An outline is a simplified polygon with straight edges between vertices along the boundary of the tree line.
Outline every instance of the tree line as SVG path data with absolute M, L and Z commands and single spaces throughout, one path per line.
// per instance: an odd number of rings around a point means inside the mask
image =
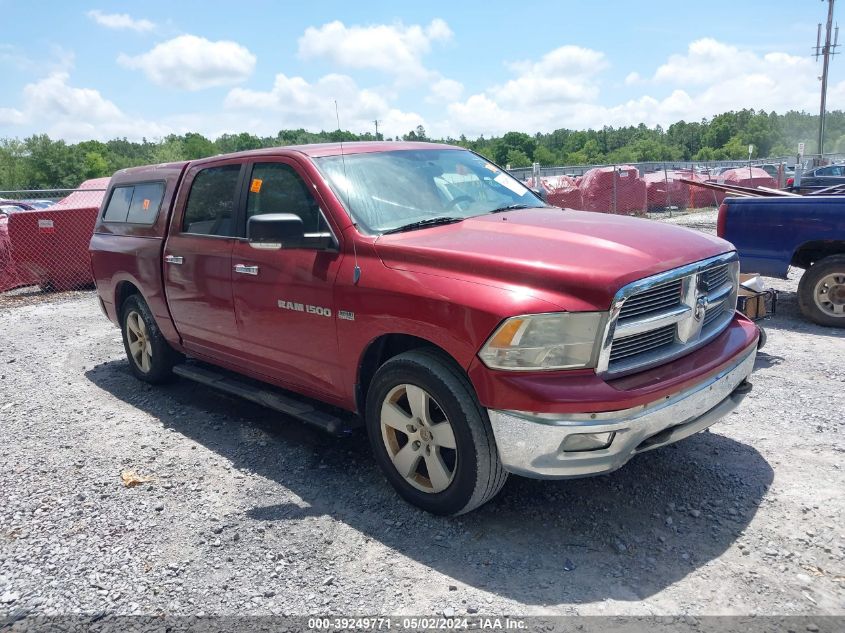
M 818 116 L 795 111 L 782 114 L 744 109 L 728 112 L 696 122 L 679 121 L 666 128 L 643 125 L 584 130 L 558 129 L 549 133 L 528 134 L 514 131 L 495 137 L 429 139 L 422 125 L 393 140 L 419 140 L 451 143 L 469 148 L 502 165 L 525 167 L 537 162 L 544 166 L 686 160 L 705 161 L 748 158 L 748 144 L 754 145 L 754 157 L 796 155 L 798 142 L 805 142 L 805 154 L 817 153 Z M 336 130 L 315 132 L 297 129 L 280 131 L 277 135 L 260 137 L 249 133 L 225 134 L 213 141 L 197 133 L 167 136 L 159 140 L 130 141 L 124 138 L 104 142 L 92 140 L 71 144 L 41 134 L 22 139 L 0 138 L 0 190 L 74 187 L 86 179 L 107 176 L 122 168 L 147 164 L 196 159 L 223 153 L 286 145 L 325 142 L 376 141 L 375 134 Z M 845 152 L 845 111 L 829 112 L 826 121 L 826 152 Z

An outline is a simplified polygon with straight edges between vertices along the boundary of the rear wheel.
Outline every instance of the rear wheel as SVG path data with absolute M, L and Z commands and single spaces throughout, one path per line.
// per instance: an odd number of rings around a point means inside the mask
M 500 462 L 491 427 L 485 411 L 478 403 L 469 382 L 446 356 L 430 350 L 414 350 L 388 360 L 376 373 L 368 391 L 366 417 L 368 433 L 376 459 L 389 481 L 405 500 L 429 512 L 444 515 L 462 514 L 480 506 L 497 494 L 506 481 L 507 474 Z
M 171 348 L 161 333 L 149 308 L 143 299 L 138 295 L 132 295 L 125 300 L 121 312 L 121 321 L 124 347 L 133 374 L 140 379 L 153 384 L 164 382 L 172 378 L 172 367 L 181 360 L 181 355 Z
M 821 325 L 833 327 L 845 327 L 845 254 L 827 257 L 815 263 L 805 271 L 799 283 L 798 291 L 799 305 L 803 314 L 809 319 Z

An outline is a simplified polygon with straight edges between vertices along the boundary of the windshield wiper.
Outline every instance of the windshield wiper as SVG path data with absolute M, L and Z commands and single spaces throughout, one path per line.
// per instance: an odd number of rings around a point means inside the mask
M 520 204 L 511 204 L 491 210 L 489 213 L 498 213 L 507 211 L 519 209 L 536 208 L 530 205 Z
M 462 221 L 466 218 L 460 217 L 440 216 L 419 221 L 382 231 L 383 235 L 419 229 L 432 226 L 443 225 Z

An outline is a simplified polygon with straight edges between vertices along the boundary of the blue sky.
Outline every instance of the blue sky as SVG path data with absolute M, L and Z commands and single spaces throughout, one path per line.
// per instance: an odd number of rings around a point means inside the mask
M 338 100 L 342 127 L 356 131 L 370 130 L 376 118 L 387 135 L 402 134 L 422 123 L 431 135 L 491 135 L 514 129 L 529 132 L 643 123 L 666 125 L 680 119 L 695 120 L 735 108 L 817 111 L 820 67 L 810 56 L 818 22 L 825 18 L 826 4 L 816 0 L 745 2 L 580 1 L 457 2 L 239 2 L 27 2 L 0 0 L 0 12 L 7 20 L 0 39 L 0 137 L 45 133 L 72 141 L 88 138 L 156 138 L 171 132 L 198 131 L 213 137 L 225 132 L 275 133 L 279 128 L 335 129 L 334 100 Z M 838 57 L 833 60 L 828 101 L 830 109 L 845 108 L 845 62 Z

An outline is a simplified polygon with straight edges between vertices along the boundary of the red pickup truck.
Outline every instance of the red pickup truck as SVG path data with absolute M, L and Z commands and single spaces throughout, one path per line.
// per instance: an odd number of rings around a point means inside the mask
M 122 170 L 111 179 L 89 249 L 102 310 L 121 329 L 129 364 L 136 377 L 155 384 L 176 374 L 246 397 L 338 434 L 364 425 L 376 460 L 396 490 L 408 501 L 436 514 L 460 514 L 482 505 L 500 490 L 509 472 L 535 478 L 568 478 L 611 472 L 640 452 L 663 446 L 706 428 L 734 408 L 748 391 L 759 335 L 757 327 L 735 311 L 739 264 L 732 245 L 718 238 L 653 221 L 548 207 L 534 192 L 486 159 L 462 148 L 434 144 L 389 142 L 334 144 L 265 149 L 198 160 Z

